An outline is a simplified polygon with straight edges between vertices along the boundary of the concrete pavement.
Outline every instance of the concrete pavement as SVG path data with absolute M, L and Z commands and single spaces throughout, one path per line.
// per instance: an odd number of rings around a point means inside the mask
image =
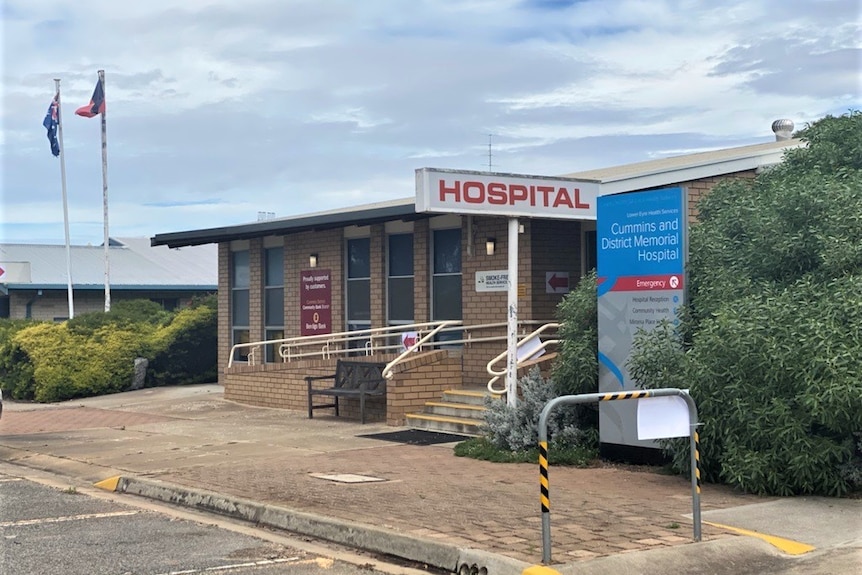
M 220 386 L 204 385 L 143 390 L 46 406 L 8 402 L 0 423 L 0 458 L 8 462 L 48 470 L 91 483 L 118 476 L 118 490 L 210 510 L 449 569 L 485 568 L 489 574 L 518 573 L 542 560 L 537 464 L 496 464 L 455 457 L 450 444 L 415 447 L 358 436 L 394 430 L 381 424 L 363 425 L 322 414 L 311 421 L 303 413 L 243 406 L 223 400 Z M 703 543 L 692 543 L 690 486 L 686 480 L 639 467 L 607 465 L 586 469 L 549 468 L 553 568 L 560 573 L 662 573 L 667 572 L 708 573 L 781 572 L 770 570 L 824 556 L 845 558 L 851 566 L 862 560 L 862 500 L 805 498 L 761 498 L 739 494 L 721 486 L 705 485 L 702 492 Z M 764 533 L 815 548 L 795 557 L 759 538 L 739 533 Z

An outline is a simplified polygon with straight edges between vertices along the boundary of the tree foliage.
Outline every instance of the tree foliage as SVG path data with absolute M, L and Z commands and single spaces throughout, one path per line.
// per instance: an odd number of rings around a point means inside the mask
M 666 325 L 637 337 L 629 372 L 645 387 L 675 386 L 690 388 L 704 424 L 701 434 L 703 472 L 707 479 L 724 481 L 750 492 L 786 495 L 800 493 L 839 494 L 861 487 L 862 467 L 858 441 L 862 426 L 862 113 L 855 112 L 839 117 L 826 117 L 797 134 L 807 145 L 786 153 L 784 161 L 751 180 L 720 183 L 699 204 L 700 220 L 690 233 L 690 303 L 680 331 Z M 669 443 L 677 466 L 684 471 L 688 462 L 683 442 Z
M 575 288 L 564 297 L 557 310 L 557 317 L 561 324 L 559 331 L 559 361 L 554 365 L 553 378 L 561 395 L 570 394 L 591 393 L 597 391 L 598 381 L 598 360 L 597 351 L 598 339 L 596 274 L 594 269 L 583 277 Z

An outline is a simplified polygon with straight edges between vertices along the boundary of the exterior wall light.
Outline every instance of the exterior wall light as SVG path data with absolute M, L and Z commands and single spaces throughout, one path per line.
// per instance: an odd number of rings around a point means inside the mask
M 486 241 L 486 254 L 490 256 L 495 254 L 496 239 L 494 238 L 487 238 Z
M 309 254 L 309 266 L 312 268 L 316 268 L 318 264 L 318 254 Z

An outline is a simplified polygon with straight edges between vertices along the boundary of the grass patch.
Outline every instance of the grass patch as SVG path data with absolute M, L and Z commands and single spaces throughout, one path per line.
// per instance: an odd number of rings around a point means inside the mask
M 484 436 L 470 439 L 457 444 L 453 450 L 456 456 L 501 463 L 538 463 L 538 447 L 514 452 L 498 448 Z M 548 449 L 549 465 L 562 465 L 586 467 L 598 456 L 597 450 L 590 447 L 577 447 L 555 448 L 552 442 Z

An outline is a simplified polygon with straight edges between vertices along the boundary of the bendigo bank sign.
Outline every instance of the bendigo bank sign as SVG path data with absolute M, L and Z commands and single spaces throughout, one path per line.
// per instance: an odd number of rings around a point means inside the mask
M 600 184 L 594 181 L 551 178 L 524 175 L 498 174 L 486 172 L 460 172 L 423 168 L 416 171 L 416 208 L 418 212 L 450 213 L 537 217 L 556 219 L 577 219 L 594 220 L 596 215 L 596 201 Z

